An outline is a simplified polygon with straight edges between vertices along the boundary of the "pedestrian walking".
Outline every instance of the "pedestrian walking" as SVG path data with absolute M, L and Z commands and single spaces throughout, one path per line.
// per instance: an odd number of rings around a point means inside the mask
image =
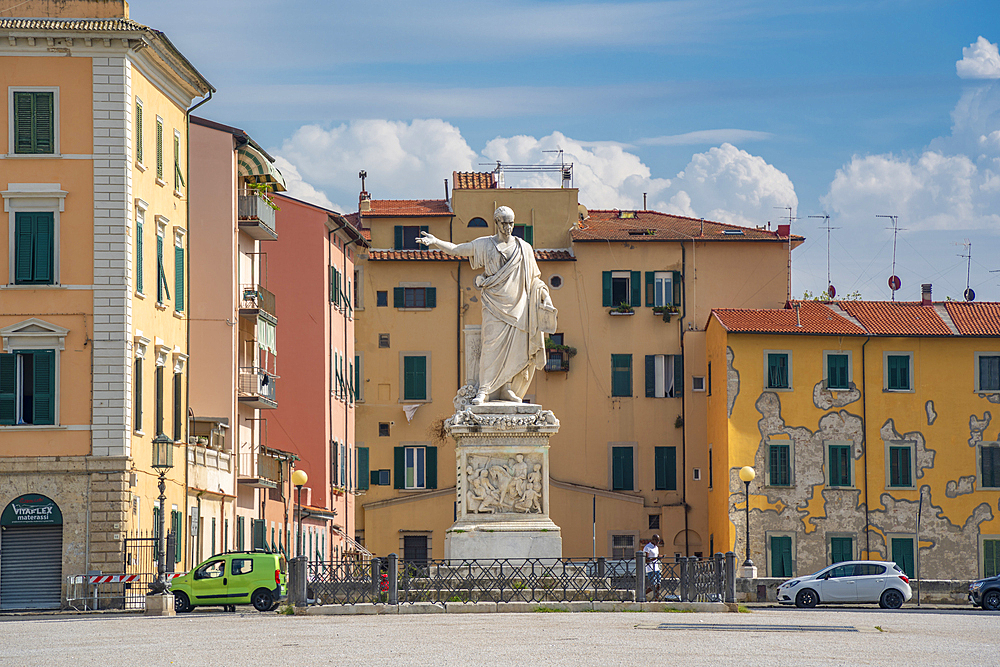
M 659 553 L 660 535 L 654 534 L 649 542 L 644 546 L 643 550 L 645 554 L 646 566 L 646 595 L 648 600 L 650 591 L 654 591 L 652 599 L 654 600 L 658 598 L 660 593 L 660 579 L 661 575 L 660 570 Z

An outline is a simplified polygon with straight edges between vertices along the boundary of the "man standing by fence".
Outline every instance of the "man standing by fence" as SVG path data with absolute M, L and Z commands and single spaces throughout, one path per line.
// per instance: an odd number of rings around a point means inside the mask
M 659 549 L 660 537 L 658 534 L 654 534 L 649 542 L 642 548 L 645 554 L 646 568 L 646 595 L 648 601 L 650 590 L 655 591 L 651 600 L 655 600 L 659 597 L 660 591 L 660 576 Z

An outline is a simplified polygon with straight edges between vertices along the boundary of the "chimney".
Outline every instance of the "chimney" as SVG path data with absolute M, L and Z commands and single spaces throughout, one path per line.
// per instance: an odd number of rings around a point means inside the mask
M 563 166 L 561 171 L 562 179 L 562 188 L 572 188 L 572 166 Z
M 793 302 L 793 306 L 796 312 L 797 327 L 802 327 L 800 315 L 800 308 L 801 304 L 798 302 Z
M 932 295 L 932 284 L 921 284 L 921 306 L 933 306 Z
M 366 190 L 365 183 L 367 176 L 367 172 L 363 170 L 359 172 L 359 177 L 361 180 L 361 190 L 359 196 L 359 211 L 366 212 L 371 210 L 370 195 Z

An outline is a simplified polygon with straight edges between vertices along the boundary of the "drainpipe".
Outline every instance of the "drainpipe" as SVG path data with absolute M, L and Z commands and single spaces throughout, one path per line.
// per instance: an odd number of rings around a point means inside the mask
M 865 534 L 867 557 L 871 559 L 870 550 L 870 520 L 869 481 L 868 466 L 869 452 L 867 446 L 867 396 L 865 352 L 865 348 L 870 340 L 869 335 L 862 346 L 862 397 L 863 419 L 862 433 L 864 450 L 864 482 L 865 504 Z
M 687 420 L 686 415 L 686 408 L 687 392 L 682 385 L 681 391 L 682 403 L 682 418 L 684 422 L 682 430 L 682 504 L 684 513 L 685 547 L 685 556 L 690 556 L 689 539 L 689 529 L 687 494 L 686 439 Z M 684 364 L 684 322 L 686 315 L 686 248 L 681 242 L 682 258 L 682 266 L 681 277 L 682 287 L 681 291 L 682 301 L 681 317 L 679 318 L 682 365 Z M 682 373 L 682 381 L 683 383 L 686 373 Z M 695 243 L 692 239 L 693 248 Z
M 191 174 L 190 169 L 190 117 L 193 111 L 211 100 L 215 91 L 211 86 L 206 97 L 185 111 L 185 148 L 189 182 L 185 199 L 185 222 L 188 231 L 187 238 L 188 261 L 185 266 L 185 286 L 187 290 L 187 315 L 185 319 L 186 338 L 185 353 L 190 355 L 191 324 L 190 312 L 192 287 L 190 277 L 192 261 L 190 252 L 192 236 L 190 213 Z M 187 460 L 187 441 L 190 428 L 186 428 L 182 434 L 182 439 L 185 444 L 184 451 L 184 497 L 182 511 L 182 527 L 188 524 L 189 518 L 187 510 L 187 494 L 189 486 L 189 474 Z M 190 405 L 190 357 L 189 355 L 187 367 L 187 380 L 185 384 L 185 409 Z M 184 409 L 181 413 L 187 416 L 188 410 Z M 181 539 L 178 534 L 175 539 Z M 224 515 L 224 502 L 222 505 Z

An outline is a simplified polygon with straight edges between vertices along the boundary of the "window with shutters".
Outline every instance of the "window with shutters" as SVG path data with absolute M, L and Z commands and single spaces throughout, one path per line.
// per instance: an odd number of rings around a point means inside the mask
M 133 386 L 133 427 L 136 432 L 142 433 L 143 423 L 142 417 L 143 375 L 143 358 L 135 358 L 134 363 Z
M 157 284 L 157 305 L 162 308 L 166 307 L 166 303 L 170 298 L 170 293 L 165 268 L 164 251 L 166 227 L 169 221 L 162 216 L 156 216 L 157 226 L 156 248 Z
M 437 447 L 425 446 L 402 446 L 394 448 L 396 488 L 401 489 L 437 489 Z
M 977 392 L 987 393 L 1000 392 L 1000 353 L 994 352 L 975 352 L 975 387 Z
M 890 550 L 890 559 L 897 564 L 907 577 L 915 578 L 915 563 L 914 536 L 908 535 L 896 536 L 887 534 Z
M 11 143 L 9 153 L 15 155 L 51 155 L 58 154 L 59 123 L 58 104 L 59 88 L 26 87 L 19 89 L 10 89 L 10 111 Z
M 824 386 L 830 390 L 850 390 L 852 378 L 851 365 L 851 351 L 823 351 Z
M 512 231 L 512 235 L 524 240 L 533 246 L 533 226 L 531 225 L 515 224 Z
M 393 299 L 394 307 L 401 310 L 427 310 L 436 308 L 436 288 L 426 283 L 402 283 L 398 286 L 393 288 Z
M 655 490 L 668 490 L 675 491 L 677 488 L 676 477 L 676 447 L 654 447 L 654 462 Z
M 54 425 L 56 421 L 56 400 L 57 396 L 56 375 L 57 356 L 55 350 L 15 350 L 10 353 L 0 354 L 0 425 Z
M 829 544 L 830 564 L 853 560 L 854 558 L 854 538 L 851 536 L 840 536 L 833 535 L 829 536 Z
M 832 443 L 827 445 L 828 484 L 832 487 L 852 487 L 853 467 L 852 447 L 850 443 Z
M 792 449 L 790 440 L 780 441 L 770 440 L 768 444 L 768 469 L 767 486 L 792 486 Z
M 376 291 L 376 307 L 388 307 L 388 291 Z
M 635 444 L 611 444 L 610 449 L 610 485 L 612 490 L 624 490 L 631 491 L 635 489 Z
M 914 391 L 913 366 L 913 352 L 885 352 L 883 356 L 883 387 L 885 391 L 894 392 L 910 392 Z
M 369 447 L 356 447 L 356 463 L 357 467 L 356 474 L 356 488 L 359 490 L 368 490 L 370 485 L 369 454 Z
M 429 352 L 423 353 L 401 353 L 401 384 L 403 388 L 402 401 L 428 401 L 430 394 L 430 366 L 429 362 L 430 356 Z
M 982 577 L 992 577 L 1000 574 L 1000 537 L 996 536 L 983 536 L 981 552 L 983 556 L 983 560 Z
M 980 475 L 979 484 L 979 488 L 983 489 L 988 488 L 993 489 L 1000 488 L 1000 443 L 997 442 L 979 443 L 979 469 Z
M 641 271 L 604 271 L 602 281 L 602 306 L 615 308 L 623 305 L 630 306 L 634 308 L 642 306 L 641 299 L 642 292 L 641 277 Z
M 181 196 L 182 193 L 181 188 L 185 186 L 185 182 L 183 177 L 180 147 L 181 138 L 179 130 L 174 130 L 173 150 L 174 158 L 174 190 L 176 195 Z
M 912 488 L 914 484 L 914 471 L 913 467 L 915 462 L 914 451 L 914 443 L 905 441 L 887 441 L 886 446 L 888 487 Z
M 163 119 L 157 115 L 155 129 L 156 153 L 156 182 L 160 185 L 165 185 L 165 181 L 163 180 L 164 170 L 163 143 Z
M 144 239 L 145 209 L 136 206 L 135 252 L 135 264 L 134 268 L 136 284 L 136 291 L 137 295 L 144 295 Z
M 363 377 L 364 379 L 363 366 L 363 353 L 357 353 L 355 357 L 353 373 L 353 383 L 355 395 L 355 401 L 359 402 L 363 402 L 365 398 L 364 386 Z
M 678 398 L 682 396 L 683 390 L 683 360 L 681 355 L 645 355 L 645 397 Z
M 155 431 L 154 435 L 164 434 L 164 367 L 158 364 L 155 369 L 154 379 L 155 419 Z
M 55 284 L 54 262 L 55 258 L 55 214 L 51 212 L 24 212 L 15 212 L 14 219 L 14 266 L 13 275 L 15 284 Z
M 794 576 L 793 554 L 794 548 L 794 534 L 788 533 L 774 533 L 768 532 L 767 537 L 768 561 L 768 576 L 776 578 L 788 578 Z
M 785 350 L 764 350 L 764 366 L 765 388 L 769 390 L 790 391 L 792 387 L 792 352 Z
M 183 433 L 182 429 L 184 421 L 183 398 L 183 381 L 181 373 L 174 373 L 173 378 L 173 414 L 172 433 L 174 441 L 178 442 L 182 441 Z
M 135 99 L 135 112 L 133 122 L 133 133 L 135 148 L 135 159 L 137 164 L 144 170 L 142 166 L 144 162 L 143 157 L 143 103 L 137 96 Z
M 645 276 L 645 306 L 650 307 L 659 307 L 672 308 L 681 306 L 681 289 L 680 272 L 674 271 L 658 271 L 654 272 L 646 271 Z
M 179 313 L 183 313 L 185 309 L 186 298 L 185 297 L 185 257 L 184 238 L 186 234 L 186 230 L 175 228 L 174 239 L 174 310 Z
M 612 397 L 632 397 L 632 355 L 628 354 L 611 354 L 611 393 Z
M 428 226 L 424 225 L 398 225 L 394 227 L 394 250 L 424 250 L 426 247 L 417 243 L 416 239 L 420 237 L 420 232 L 428 232 Z

